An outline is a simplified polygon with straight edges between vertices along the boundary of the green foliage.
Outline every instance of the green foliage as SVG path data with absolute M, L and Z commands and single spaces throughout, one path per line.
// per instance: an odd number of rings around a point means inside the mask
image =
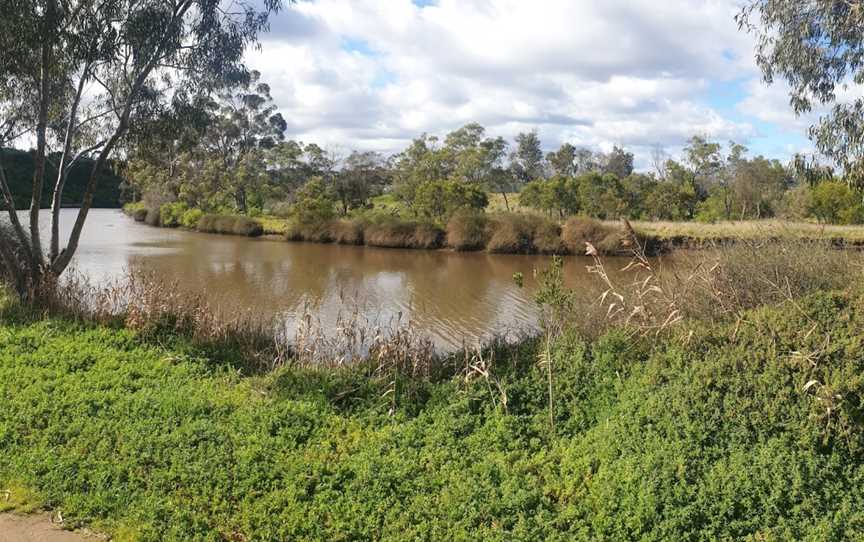
M 481 210 L 488 206 L 488 197 L 485 191 L 477 185 L 454 180 L 446 180 L 444 181 L 431 181 L 425 182 L 418 186 L 414 205 L 418 213 L 425 218 L 437 221 L 445 221 L 457 211 L 461 209 Z
M 857 224 L 864 222 L 864 207 L 862 207 L 862 197 L 860 193 L 850 188 L 847 184 L 835 181 L 828 181 L 817 184 L 812 190 L 812 213 L 821 221 L 828 223 Z
M 160 208 L 160 224 L 162 227 L 175 228 L 182 225 L 182 221 L 185 214 L 189 209 L 187 205 L 183 202 L 164 203 Z
M 124 213 L 131 216 L 136 212 L 146 208 L 143 202 L 131 202 L 124 204 L 122 208 Z
M 3 165 L 16 208 L 23 209 L 29 207 L 34 171 L 34 153 L 8 148 L 0 148 Z M 98 173 L 99 179 L 93 202 L 95 208 L 120 208 L 124 198 L 122 192 L 123 179 L 112 168 L 110 164 L 102 167 Z M 64 205 L 76 206 L 81 204 L 90 173 L 94 164 L 93 160 L 85 158 L 73 165 L 66 183 L 62 201 Z M 57 157 L 52 155 L 52 160 L 46 161 L 46 179 L 55 179 L 57 175 L 55 164 Z M 50 207 L 53 182 L 46 182 L 43 187 L 43 206 Z
M 788 89 L 791 107 L 796 114 L 808 113 L 821 104 L 826 111 L 810 129 L 809 134 L 819 153 L 829 161 L 842 166 L 849 181 L 861 189 L 864 178 L 861 143 L 864 126 L 861 117 L 864 100 L 858 95 L 847 97 L 843 94 L 851 79 L 860 84 L 862 54 L 864 54 L 864 33 L 860 8 L 857 3 L 816 0 L 809 2 L 776 2 L 769 0 L 747 0 L 737 18 L 740 26 L 756 36 L 756 59 L 766 82 L 771 83 L 778 79 L 784 80 Z
M 627 206 L 620 180 L 613 174 L 588 173 L 579 179 L 578 194 L 583 212 L 589 216 L 604 219 L 616 219 L 626 215 Z
M 798 302 L 799 310 L 767 308 L 748 313 L 746 323 L 694 328 L 692 335 L 645 342 L 616 332 L 589 344 L 566 332 L 550 343 L 548 354 L 553 363 L 554 433 L 549 429 L 549 380 L 546 367 L 537 364 L 540 347 L 534 340 L 498 352 L 488 369 L 507 397 L 506 407 L 490 393 L 489 380 L 479 377 L 426 381 L 422 398 L 389 414 L 380 383 L 361 367 L 328 370 L 285 368 L 270 376 L 244 378 L 190 351 L 145 345 L 129 331 L 88 328 L 56 321 L 0 326 L 0 397 L 0 486 L 14 492 L 7 501 L 46 505 L 62 510 L 67 525 L 85 524 L 139 541 L 270 540 L 783 540 L 859 540 L 864 534 L 863 365 L 860 356 L 864 302 L 856 296 L 817 294 Z
M 312 224 L 325 222 L 335 217 L 335 200 L 330 190 L 328 190 L 321 178 L 313 178 L 297 191 L 290 215 L 294 220 L 301 224 Z
M 699 222 L 708 223 L 713 223 L 728 218 L 727 215 L 723 195 L 718 193 L 714 193 L 706 199 L 699 203 L 696 208 L 695 220 Z
M 803 220 L 811 216 L 813 207 L 812 188 L 804 183 L 791 189 L 784 193 L 777 207 L 778 216 L 790 220 Z
M 180 223 L 183 227 L 191 229 L 196 229 L 201 218 L 204 214 L 202 210 L 198 209 L 188 209 L 181 215 Z
M 569 215 L 576 214 L 580 210 L 579 187 L 579 180 L 561 176 L 557 176 L 549 179 L 540 179 L 529 182 L 525 185 L 520 193 L 519 200 L 520 205 L 542 211 L 550 215 L 556 213 L 562 218 Z
M 693 218 L 694 211 L 698 206 L 698 196 L 695 185 L 690 179 L 670 178 L 669 180 L 656 183 L 649 193 L 645 194 L 642 202 L 643 216 L 650 219 L 661 220 L 684 221 Z

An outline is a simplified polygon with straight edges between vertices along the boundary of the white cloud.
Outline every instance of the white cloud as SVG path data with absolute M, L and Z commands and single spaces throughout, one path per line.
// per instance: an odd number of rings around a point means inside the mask
M 602 2 L 567 0 L 440 0 L 435 6 L 419 7 L 408 0 L 311 0 L 296 5 L 276 19 L 261 52 L 250 52 L 250 64 L 263 72 L 289 125 L 289 137 L 331 145 L 395 152 L 422 132 L 442 134 L 472 120 L 483 124 L 490 134 L 512 137 L 520 131 L 537 128 L 547 148 L 565 141 L 604 149 L 615 143 L 631 147 L 646 158 L 653 143 L 675 148 L 696 132 L 723 139 L 745 139 L 759 132 L 751 121 L 725 116 L 704 98 L 712 82 L 755 78 L 751 38 L 739 31 L 734 21 L 737 0 L 606 0 Z M 768 96 L 757 83 L 739 110 L 759 120 L 776 123 L 760 105 Z M 770 108 L 781 119 L 782 107 Z

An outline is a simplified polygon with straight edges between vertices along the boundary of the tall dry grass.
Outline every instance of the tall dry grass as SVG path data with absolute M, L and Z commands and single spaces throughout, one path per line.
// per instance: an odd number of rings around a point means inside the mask
M 664 266 L 663 260 L 647 257 L 643 246 L 632 230 L 633 258 L 623 270 L 626 279 L 612 280 L 598 252 L 589 244 L 589 255 L 593 256 L 595 262 L 588 270 L 598 277 L 599 291 L 595 291 L 595 316 L 602 319 L 601 329 L 624 327 L 644 334 L 662 332 L 684 322 L 716 322 L 729 319 L 741 319 L 749 309 L 769 305 L 788 305 L 791 310 L 797 310 L 797 300 L 811 293 L 822 290 L 841 290 L 858 283 L 864 276 L 864 257 L 856 251 L 838 249 L 830 240 L 819 241 L 796 239 L 754 241 L 748 240 L 715 244 L 704 250 L 679 252 L 674 255 L 674 265 Z M 598 328 L 594 320 L 586 330 L 595 335 Z
M 243 216 L 231 215 L 204 214 L 198 221 L 197 227 L 198 231 L 206 233 L 213 233 L 254 237 L 261 236 L 264 232 L 263 226 L 257 221 L 251 218 Z
M 369 223 L 366 227 L 364 233 L 365 244 L 370 246 L 390 248 L 404 248 L 435 249 L 443 247 L 444 232 L 433 224 L 423 222 L 407 221 L 388 217 Z
M 130 271 L 123 277 L 103 285 L 95 285 L 84 275 L 72 269 L 63 279 L 53 297 L 38 307 L 25 307 L 9 302 L 0 303 L 0 317 L 27 320 L 51 317 L 91 324 L 123 327 L 134 331 L 142 340 L 160 342 L 180 340 L 205 349 L 210 357 L 227 360 L 250 373 L 266 372 L 287 365 L 305 367 L 328 368 L 363 364 L 370 367 L 370 374 L 398 374 L 399 378 L 431 377 L 448 365 L 443 361 L 448 357 L 437 352 L 432 341 L 419 329 L 400 315 L 383 322 L 368 320 L 356 300 L 343 299 L 345 309 L 337 315 L 335 324 L 324 324 L 309 305 L 304 310 L 295 333 L 291 333 L 283 318 L 263 316 L 253 309 L 244 311 L 224 310 L 211 302 L 205 292 L 193 292 L 154 273 Z
M 456 212 L 447 223 L 446 232 L 446 245 L 458 251 L 473 251 L 485 249 L 490 233 L 488 230 L 489 226 L 488 216 L 484 213 L 468 209 L 463 209 Z

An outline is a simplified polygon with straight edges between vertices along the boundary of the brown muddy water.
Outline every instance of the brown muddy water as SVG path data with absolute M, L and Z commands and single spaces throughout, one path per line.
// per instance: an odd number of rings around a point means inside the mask
M 292 330 L 306 312 L 318 318 L 325 331 L 334 327 L 340 316 L 357 310 L 365 320 L 385 326 L 397 319 L 415 326 L 441 349 L 449 349 L 485 340 L 494 335 L 515 336 L 538 327 L 538 312 L 532 297 L 536 287 L 533 270 L 547 267 L 551 257 L 390 249 L 286 242 L 279 240 L 224 236 L 150 227 L 135 222 L 116 210 L 91 210 L 74 266 L 97 284 L 121 278 L 127 271 L 143 270 L 155 273 L 187 290 L 206 293 L 215 305 L 226 311 L 253 311 L 264 317 L 277 316 Z M 565 257 L 566 284 L 575 289 L 597 288 L 598 278 L 586 271 L 592 260 L 582 257 Z M 76 210 L 64 210 L 61 223 L 66 233 L 74 220 Z M 607 270 L 614 272 L 626 265 L 626 259 L 605 259 Z M 518 287 L 513 278 L 517 272 L 524 275 L 524 287 Z

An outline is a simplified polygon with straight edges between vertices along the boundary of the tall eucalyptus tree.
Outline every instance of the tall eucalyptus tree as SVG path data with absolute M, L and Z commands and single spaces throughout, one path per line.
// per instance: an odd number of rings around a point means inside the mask
M 27 228 L 20 222 L 0 163 L 0 201 L 8 216 L 8 225 L 0 230 L 0 260 L 21 298 L 33 302 L 50 293 L 77 250 L 98 182 L 98 171 L 118 152 L 133 123 L 153 117 L 169 102 L 181 103 L 218 88 L 224 81 L 244 74 L 243 53 L 247 46 L 256 44 L 259 33 L 266 30 L 269 15 L 281 8 L 281 0 L 222 2 L 218 0 L 0 0 L 0 126 L 8 136 L 23 128 L 35 143 L 35 167 Z M 82 156 L 93 156 L 93 165 L 75 222 L 66 240 L 60 238 L 59 209 L 69 168 Z M 53 143 L 60 151 L 57 178 L 52 181 L 50 240 L 46 251 L 40 234 L 40 214 L 48 148 Z
M 780 78 L 789 85 L 790 105 L 796 114 L 810 113 L 816 104 L 831 108 L 810 129 L 810 136 L 819 151 L 844 169 L 850 181 L 860 186 L 864 185 L 864 97 L 860 91 L 864 78 L 864 2 L 856 0 L 748 0 L 737 17 L 739 26 L 756 36 L 756 60 L 766 82 L 771 83 Z

